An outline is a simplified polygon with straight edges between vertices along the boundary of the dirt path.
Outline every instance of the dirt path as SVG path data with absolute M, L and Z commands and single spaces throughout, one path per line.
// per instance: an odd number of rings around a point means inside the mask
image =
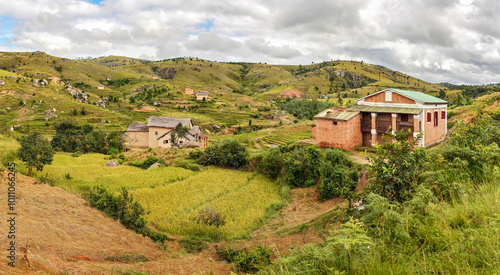
M 350 156 L 353 161 L 360 164 L 369 164 L 369 162 L 363 152 L 358 151 L 356 150 L 352 150 L 354 151 L 349 151 L 353 154 Z M 368 154 L 370 154 L 369 152 Z

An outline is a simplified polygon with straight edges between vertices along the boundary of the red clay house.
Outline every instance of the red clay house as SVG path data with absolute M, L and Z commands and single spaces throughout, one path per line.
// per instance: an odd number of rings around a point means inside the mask
M 411 129 L 415 138 L 418 132 L 423 132 L 423 137 L 419 142 L 420 146 L 425 147 L 443 140 L 447 131 L 447 101 L 419 92 L 388 88 L 356 100 L 357 105 L 350 108 L 329 108 L 315 116 L 316 124 L 313 128 L 312 135 L 321 146 L 333 147 L 345 149 L 353 149 L 357 146 L 372 146 L 381 142 L 383 134 L 390 130 L 404 130 Z

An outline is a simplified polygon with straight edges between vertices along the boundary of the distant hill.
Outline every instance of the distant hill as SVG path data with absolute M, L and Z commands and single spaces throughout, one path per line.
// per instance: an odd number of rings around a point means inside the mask
M 279 98 L 279 94 L 285 90 L 298 90 L 308 98 L 320 98 L 344 104 L 352 104 L 355 99 L 388 87 L 422 91 L 437 94 L 438 90 L 447 89 L 444 85 L 432 84 L 408 75 L 380 66 L 354 61 L 331 61 L 308 65 L 274 65 L 255 63 L 223 63 L 194 58 L 177 58 L 159 61 L 151 61 L 126 57 L 112 56 L 90 59 L 74 60 L 51 56 L 42 52 L 2 52 L 0 56 L 0 76 L 7 76 L 5 85 L 0 86 L 0 132 L 14 126 L 20 131 L 37 130 L 48 135 L 53 134 L 53 123 L 69 115 L 82 123 L 89 123 L 105 131 L 124 130 L 131 121 L 145 122 L 150 115 L 163 115 L 194 118 L 197 123 L 244 125 L 252 118 L 254 125 L 263 125 L 273 112 L 272 102 Z M 211 103 L 198 102 L 192 97 L 181 93 L 188 85 L 196 92 L 204 90 L 209 92 Z M 89 104 L 82 103 L 65 90 L 68 84 L 87 95 Z M 35 80 L 41 82 L 45 79 L 49 84 L 38 88 L 33 85 Z M 100 102 L 105 102 L 106 108 L 94 106 Z

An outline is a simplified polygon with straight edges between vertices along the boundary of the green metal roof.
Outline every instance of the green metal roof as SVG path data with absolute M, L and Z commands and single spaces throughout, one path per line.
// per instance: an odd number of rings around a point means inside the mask
M 398 89 L 390 88 L 388 89 L 391 90 L 402 95 L 415 100 L 425 103 L 448 103 L 448 102 L 444 100 L 424 93 L 415 91 L 402 90 Z
M 383 113 L 387 113 L 406 114 L 411 114 L 415 115 L 420 113 L 423 110 L 420 108 L 412 108 L 392 107 L 388 107 L 370 106 L 358 105 L 350 108 L 359 112 L 364 112 Z
M 330 108 L 323 111 L 314 117 L 314 118 L 323 119 L 334 120 L 347 121 L 354 117 L 360 113 L 358 110 L 351 108 Z

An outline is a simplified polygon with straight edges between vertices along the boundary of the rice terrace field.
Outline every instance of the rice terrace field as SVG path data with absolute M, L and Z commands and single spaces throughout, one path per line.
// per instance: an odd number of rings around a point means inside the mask
M 130 192 L 149 213 L 145 216 L 148 222 L 159 230 L 178 235 L 192 235 L 216 237 L 215 228 L 198 224 L 193 219 L 201 209 L 207 207 L 217 209 L 226 216 L 226 224 L 219 229 L 219 234 L 224 238 L 229 238 L 242 236 L 260 222 L 269 207 L 274 203 L 279 203 L 281 198 L 277 186 L 263 176 L 245 172 L 214 168 L 208 168 L 203 171 L 197 172 L 177 167 L 164 167 L 145 170 L 131 166 L 123 165 L 116 167 L 105 167 L 107 156 L 100 154 L 87 154 L 77 157 L 73 157 L 65 153 L 56 153 L 52 165 L 45 166 L 42 172 L 33 170 L 33 176 L 37 178 L 46 177 L 54 181 L 54 185 L 62 187 L 74 193 L 79 193 L 83 190 L 87 190 L 95 186 L 101 185 L 117 193 L 125 186 Z

